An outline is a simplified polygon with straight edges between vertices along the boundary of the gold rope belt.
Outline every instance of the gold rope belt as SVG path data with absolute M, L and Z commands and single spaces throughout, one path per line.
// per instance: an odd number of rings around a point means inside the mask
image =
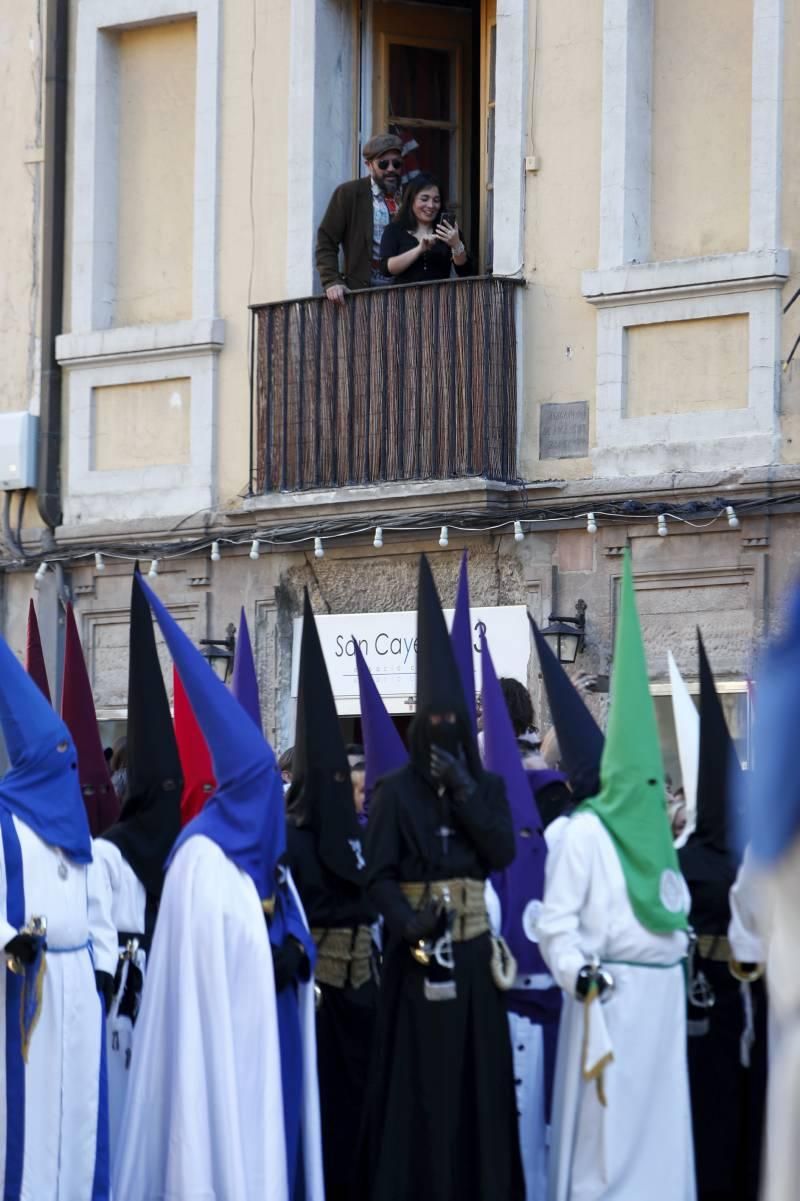
M 715 962 L 728 963 L 732 956 L 731 950 L 728 938 L 723 935 L 706 935 L 700 934 L 697 939 L 697 952 L 700 957 Z
M 406 898 L 415 909 L 419 909 L 428 901 L 441 902 L 454 916 L 451 932 L 452 939 L 457 942 L 471 940 L 488 931 L 490 927 L 485 904 L 484 881 L 462 878 L 426 882 L 403 882 L 399 885 Z
M 315 975 L 318 982 L 337 988 L 351 987 L 359 988 L 371 978 L 371 931 L 369 926 L 360 925 L 356 927 L 312 928 L 311 932 L 317 947 L 317 959 Z

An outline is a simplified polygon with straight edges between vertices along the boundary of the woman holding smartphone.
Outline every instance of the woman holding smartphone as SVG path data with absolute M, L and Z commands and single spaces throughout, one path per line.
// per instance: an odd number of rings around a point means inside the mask
M 405 188 L 402 205 L 392 222 L 384 230 L 380 251 L 380 269 L 382 273 L 393 277 L 396 283 L 415 283 L 449 278 L 452 266 L 458 276 L 469 276 L 472 272 L 472 265 L 457 226 L 450 214 L 443 214 L 440 185 L 431 175 L 422 174 L 413 178 Z

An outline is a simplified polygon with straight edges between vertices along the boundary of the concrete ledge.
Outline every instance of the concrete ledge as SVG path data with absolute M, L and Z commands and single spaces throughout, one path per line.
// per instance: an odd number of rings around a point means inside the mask
M 131 359 L 150 359 L 220 350 L 224 344 L 225 324 L 219 317 L 168 323 L 114 328 L 83 333 L 61 334 L 56 340 L 56 356 L 59 363 L 66 366 Z
M 790 255 L 788 249 L 771 249 L 656 262 L 634 263 L 608 269 L 583 272 L 582 277 L 582 293 L 589 302 L 598 306 L 618 305 L 657 298 L 662 295 L 677 297 L 683 294 L 704 295 L 722 291 L 751 291 L 756 289 L 783 286 L 790 273 Z

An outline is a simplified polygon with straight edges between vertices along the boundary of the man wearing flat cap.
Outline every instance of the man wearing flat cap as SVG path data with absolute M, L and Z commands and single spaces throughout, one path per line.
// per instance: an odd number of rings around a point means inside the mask
M 392 279 L 382 275 L 379 269 L 379 249 L 383 232 L 399 207 L 402 167 L 402 141 L 398 136 L 386 133 L 373 136 L 364 144 L 363 155 L 369 175 L 338 186 L 333 193 L 317 233 L 316 250 L 316 267 L 329 300 L 342 304 L 347 291 L 393 283 Z M 339 254 L 340 246 L 343 252 L 343 269 L 340 269 Z

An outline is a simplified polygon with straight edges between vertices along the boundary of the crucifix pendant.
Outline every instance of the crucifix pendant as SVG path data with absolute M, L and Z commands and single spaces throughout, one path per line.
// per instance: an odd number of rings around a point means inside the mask
M 447 855 L 450 837 L 453 833 L 453 830 L 449 827 L 443 824 L 435 831 L 441 840 L 442 845 L 443 855 L 445 858 Z

